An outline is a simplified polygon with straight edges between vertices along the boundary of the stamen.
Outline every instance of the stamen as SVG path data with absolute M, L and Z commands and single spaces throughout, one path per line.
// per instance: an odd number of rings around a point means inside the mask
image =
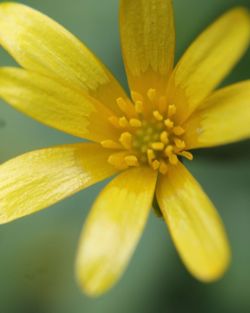
M 126 113 L 127 105 L 126 100 L 125 102 L 124 98 L 120 97 L 116 99 L 116 101 L 120 109 L 125 113 Z
M 165 175 L 166 174 L 168 170 L 168 166 L 165 161 L 161 160 L 160 163 L 160 165 L 159 170 L 161 174 Z
M 144 109 L 143 111 L 143 102 L 139 100 L 138 99 L 135 103 L 135 109 L 138 114 L 139 114 L 143 113 Z
M 133 155 L 128 155 L 130 156 L 126 156 L 124 159 L 127 165 L 130 166 L 139 166 L 138 158 L 137 157 Z
M 120 128 L 119 118 L 116 116 L 110 116 L 108 119 L 111 124 L 116 128 Z
M 172 155 L 174 150 L 174 147 L 171 145 L 169 145 L 169 147 L 168 145 L 164 151 L 165 155 L 168 157 Z
M 174 115 L 175 115 L 176 111 L 176 106 L 174 105 L 169 105 L 168 110 L 168 116 L 171 117 Z
M 173 150 L 174 152 L 174 147 L 170 145 L 164 150 L 165 155 L 168 157 L 170 163 L 174 165 L 176 165 L 178 162 L 178 157 L 174 154 Z
M 122 144 L 124 148 L 129 150 L 130 149 L 132 148 L 132 136 L 129 132 L 125 132 L 123 133 L 122 133 L 119 139 L 120 143 Z
M 173 120 L 172 122 L 169 118 L 164 121 L 165 126 L 167 126 L 169 128 L 173 128 L 174 124 Z
M 156 120 L 161 121 L 163 120 L 163 116 L 161 115 L 159 111 L 155 110 L 154 112 L 153 110 L 153 116 L 154 116 Z
M 169 156 L 169 162 L 173 165 L 177 165 L 178 163 L 178 157 L 174 154 L 173 154 Z
M 174 138 L 174 142 L 177 148 L 182 149 L 184 149 L 186 145 L 184 141 L 178 138 Z
M 134 103 L 136 103 L 138 101 L 143 102 L 143 96 L 139 93 L 135 91 L 131 91 L 131 97 Z
M 180 136 L 184 134 L 185 132 L 185 131 L 182 127 L 178 126 L 177 126 L 173 128 L 173 133 L 178 136 Z
M 120 127 L 125 128 L 129 126 L 129 123 L 126 117 L 122 116 L 124 117 L 119 118 L 119 123 Z
M 108 163 L 112 165 L 116 168 L 121 170 L 124 169 L 128 168 L 128 166 L 125 161 L 124 158 L 127 155 L 123 152 L 118 152 L 120 153 L 115 153 L 110 155 L 108 159 Z
M 152 88 L 150 88 L 149 90 L 148 88 L 147 95 L 148 99 L 152 102 L 156 99 L 156 90 Z
M 121 169 L 143 165 L 147 165 L 156 170 L 163 175 L 167 173 L 170 166 L 178 164 L 180 156 L 192 160 L 193 156 L 190 152 L 184 151 L 186 144 L 182 137 L 186 130 L 181 125 L 175 124 L 174 116 L 176 113 L 176 105 L 173 104 L 169 105 L 165 95 L 163 96 L 158 95 L 157 90 L 153 88 L 149 88 L 144 96 L 138 92 L 132 91 L 131 94 L 134 104 L 126 98 L 120 97 L 116 99 L 118 105 L 124 116 L 118 117 L 114 115 L 109 117 L 110 123 L 119 130 L 120 136 L 118 140 L 109 139 L 101 141 L 101 145 L 105 148 L 110 149 L 114 149 L 109 157 L 108 162 L 118 168 Z M 119 149 L 116 153 L 115 149 Z
M 155 170 L 159 169 L 160 165 L 160 162 L 158 160 L 154 160 L 151 164 L 151 167 Z
M 147 156 L 149 164 L 151 164 L 155 158 L 155 154 L 153 150 L 151 149 L 147 149 Z
M 133 118 L 129 120 L 130 127 L 131 126 L 135 128 L 138 128 L 142 126 L 142 122 L 138 119 Z
M 116 101 L 119 107 L 124 114 L 128 117 L 134 117 L 136 114 L 134 106 L 129 102 L 124 99 L 125 98 L 119 97 L 121 98 L 117 98 Z
M 188 159 L 189 160 L 193 160 L 193 156 L 192 153 L 191 153 L 187 151 L 183 151 L 178 154 Z
M 160 139 L 162 143 L 167 144 L 169 143 L 168 134 L 166 131 L 163 131 L 160 135 Z
M 164 144 L 161 142 L 155 142 L 151 144 L 152 149 L 156 150 L 157 151 L 162 151 L 164 148 Z
M 112 149 L 121 149 L 122 147 L 119 143 L 112 140 L 103 140 L 105 141 L 101 141 L 101 145 L 105 148 Z

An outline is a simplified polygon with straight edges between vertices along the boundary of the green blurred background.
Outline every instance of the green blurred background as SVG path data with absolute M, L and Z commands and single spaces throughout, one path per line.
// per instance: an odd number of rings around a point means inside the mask
M 233 251 L 233 260 L 230 268 L 223 279 L 214 284 L 203 284 L 193 279 L 186 271 L 182 265 L 172 244 L 164 222 L 152 213 L 140 243 L 128 268 L 120 282 L 108 294 L 96 299 L 89 298 L 81 293 L 74 278 L 74 260 L 79 234 L 90 207 L 105 182 L 84 191 L 50 208 L 33 215 L 0 227 L 0 313 L 94 313 L 99 312 L 160 313 L 233 312 L 250 313 L 250 307 L 250 186 L 250 141 L 195 153 L 195 160 L 187 165 L 216 205 L 226 225 Z M 127 89 L 119 42 L 118 17 L 118 0 L 23 0 L 22 2 L 42 11 L 62 24 L 86 43 L 112 71 L 123 85 Z M 65 143 L 75 142 L 77 139 L 46 127 L 15 111 L 1 102 L 0 125 L 0 138 L 1 142 L 0 157 L 1 162 L 30 150 Z M 177 32 L 177 59 L 200 31 L 225 10 L 238 5 L 250 6 L 249 0 L 174 0 Z M 244 57 L 224 83 L 230 83 L 248 78 L 250 71 L 250 51 Z M 1 65 L 15 64 L 2 50 L 0 56 Z

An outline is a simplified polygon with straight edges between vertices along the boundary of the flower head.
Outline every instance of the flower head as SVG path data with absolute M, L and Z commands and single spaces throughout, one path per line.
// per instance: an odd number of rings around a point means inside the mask
M 76 272 L 80 285 L 89 295 L 97 295 L 104 292 L 116 282 L 124 270 L 135 248 L 146 222 L 155 193 L 162 215 L 167 223 L 174 242 L 185 265 L 194 276 L 203 281 L 213 281 L 223 274 L 229 262 L 230 252 L 223 226 L 216 210 L 199 185 L 182 163 L 183 159 L 193 160 L 192 149 L 221 145 L 250 137 L 250 81 L 245 81 L 214 91 L 216 87 L 239 59 L 249 44 L 250 34 L 250 20 L 248 11 L 243 8 L 236 8 L 225 14 L 202 33 L 188 49 L 174 68 L 175 29 L 172 4 L 171 0 L 121 0 L 120 26 L 123 55 L 131 94 L 130 98 L 110 73 L 82 43 L 62 27 L 44 15 L 24 5 L 11 3 L 0 3 L 0 44 L 13 56 L 22 68 L 0 68 L 0 97 L 17 109 L 50 126 L 93 142 L 64 145 L 30 152 L 9 161 L 0 166 L 0 222 L 5 223 L 42 209 L 70 195 L 112 175 L 117 175 L 104 189 L 95 202 L 81 235 L 76 265 Z

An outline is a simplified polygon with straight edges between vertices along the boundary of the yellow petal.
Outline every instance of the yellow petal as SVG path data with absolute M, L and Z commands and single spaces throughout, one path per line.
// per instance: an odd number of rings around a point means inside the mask
M 155 88 L 160 91 L 165 91 L 167 80 L 172 70 L 174 59 L 175 37 L 174 20 L 172 4 L 172 0 L 121 0 L 120 23 L 122 46 L 124 60 L 126 67 L 127 74 L 131 90 L 137 91 L 145 94 L 149 88 Z
M 172 93 L 170 98 L 174 104 L 178 105 L 180 114 L 180 119 L 184 119 L 192 113 L 199 105 L 222 80 L 229 72 L 245 51 L 250 42 L 250 20 L 248 10 L 241 8 L 235 8 L 226 13 L 216 21 L 200 35 L 188 49 L 177 65 L 172 78 Z
M 66 132 L 73 135 L 92 140 L 97 141 L 114 138 L 115 134 L 114 129 L 108 121 L 108 118 L 111 114 L 109 110 L 96 100 L 90 97 L 82 90 L 60 83 L 55 80 L 39 74 L 16 68 L 0 68 L 0 97 L 9 103 L 15 108 L 45 124 Z
M 133 252 L 141 234 L 147 219 L 151 206 L 156 180 L 156 173 L 148 168 L 139 168 L 129 170 L 121 174 L 112 181 L 102 192 L 96 201 L 87 220 L 81 236 L 76 266 L 78 280 L 84 291 L 90 295 L 97 295 L 103 293 L 116 282 L 124 270 Z
M 87 143 L 64 145 L 30 152 L 13 159 L 5 163 L 0 166 L 0 223 L 6 223 L 45 208 L 87 187 L 112 175 L 115 173 L 114 168 L 107 163 L 108 154 L 100 145 Z
M 186 128 L 185 141 L 189 149 L 214 146 L 225 144 L 244 139 L 250 138 L 250 80 L 235 84 L 217 91 L 207 98 L 200 110 L 194 113 L 186 123 L 185 128 Z
M 184 263 L 192 274 L 197 278 L 206 282 L 212 281 L 219 278 L 224 272 L 228 265 L 230 257 L 230 253 L 228 244 L 221 220 L 213 205 L 209 200 L 197 182 L 181 163 L 177 166 L 171 167 L 167 175 L 162 176 L 157 187 L 157 199 L 168 226 L 173 240 L 180 255 Z
M 112 109 L 117 111 L 117 106 L 115 100 L 120 97 L 126 97 L 121 87 L 101 62 L 76 38 L 61 26 L 43 14 L 24 5 L 15 3 L 0 3 L 0 43 L 15 59 L 20 64 L 25 68 L 46 75 L 59 78 L 74 84 L 86 91 Z

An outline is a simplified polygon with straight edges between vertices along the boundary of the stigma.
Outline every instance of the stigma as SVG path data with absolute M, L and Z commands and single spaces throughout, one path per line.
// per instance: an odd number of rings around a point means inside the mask
M 193 156 L 190 152 L 186 151 L 186 144 L 183 138 L 185 130 L 182 126 L 178 124 L 176 119 L 177 107 L 173 104 L 168 104 L 166 97 L 157 95 L 156 89 L 150 88 L 144 97 L 140 93 L 133 91 L 131 94 L 133 103 L 119 97 L 116 101 L 122 113 L 121 116 L 110 116 L 109 121 L 119 134 L 116 140 L 107 139 L 101 142 L 102 147 L 110 150 L 110 155 L 107 161 L 115 167 L 121 170 L 131 167 L 146 166 L 150 166 L 153 170 L 158 171 L 162 174 L 166 174 L 170 166 L 176 166 L 180 160 L 180 156 L 192 160 Z

